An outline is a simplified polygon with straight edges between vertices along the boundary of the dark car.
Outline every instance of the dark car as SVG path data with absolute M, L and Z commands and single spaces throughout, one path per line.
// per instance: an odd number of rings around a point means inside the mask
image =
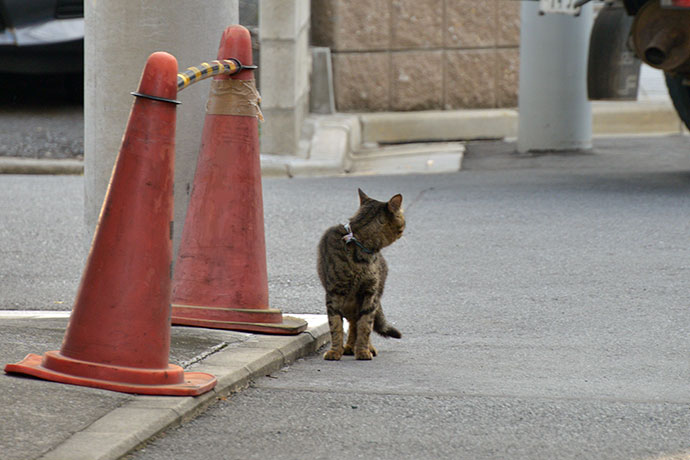
M 83 49 L 84 25 L 83 0 L 0 0 L 0 72 L 5 73 L 40 74 L 71 73 L 83 73 Z

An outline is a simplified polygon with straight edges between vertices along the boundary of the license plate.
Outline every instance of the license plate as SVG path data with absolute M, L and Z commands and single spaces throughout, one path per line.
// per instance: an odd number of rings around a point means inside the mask
M 580 7 L 576 7 L 574 6 L 577 0 L 540 0 L 540 13 L 559 13 L 573 15 L 579 15 L 580 11 Z

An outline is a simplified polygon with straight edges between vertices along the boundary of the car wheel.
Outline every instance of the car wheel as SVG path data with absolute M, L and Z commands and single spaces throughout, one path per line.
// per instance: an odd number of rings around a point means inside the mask
M 680 75 L 673 76 L 666 72 L 665 76 L 667 85 L 671 99 L 679 116 L 686 126 L 690 129 L 690 84 L 690 80 L 687 79 Z

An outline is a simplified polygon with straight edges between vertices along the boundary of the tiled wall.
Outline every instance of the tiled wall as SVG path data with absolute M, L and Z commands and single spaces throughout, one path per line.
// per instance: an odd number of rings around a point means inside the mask
M 517 106 L 520 20 L 520 2 L 512 0 L 311 0 L 312 45 L 330 47 L 332 53 L 336 106 L 338 111 L 392 111 L 511 107 Z

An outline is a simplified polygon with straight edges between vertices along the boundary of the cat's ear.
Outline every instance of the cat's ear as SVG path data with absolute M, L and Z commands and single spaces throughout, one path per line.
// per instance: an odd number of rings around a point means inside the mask
M 402 205 L 402 200 L 403 198 L 401 194 L 397 194 L 390 199 L 387 204 L 388 204 L 388 209 L 392 212 L 396 212 L 400 210 Z
M 358 188 L 358 192 L 360 201 L 360 205 L 369 200 L 371 200 L 371 198 L 366 195 L 362 190 Z

